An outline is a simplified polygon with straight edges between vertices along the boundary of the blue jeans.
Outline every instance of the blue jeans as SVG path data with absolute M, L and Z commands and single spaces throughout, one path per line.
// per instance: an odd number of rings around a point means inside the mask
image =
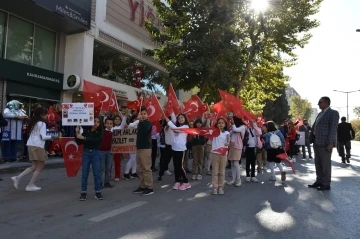
M 95 191 L 96 193 L 101 191 L 101 158 L 100 151 L 98 150 L 94 150 L 84 149 L 83 153 L 82 154 L 82 172 L 81 187 L 81 191 L 86 194 L 87 190 L 88 178 L 90 170 L 90 165 L 92 166 L 94 181 Z
M 111 167 L 113 159 L 113 154 L 110 152 L 112 151 L 100 151 L 101 157 L 101 183 L 102 185 L 103 175 L 104 173 L 105 175 L 104 180 L 104 184 L 109 183 L 109 180 L 111 171 Z

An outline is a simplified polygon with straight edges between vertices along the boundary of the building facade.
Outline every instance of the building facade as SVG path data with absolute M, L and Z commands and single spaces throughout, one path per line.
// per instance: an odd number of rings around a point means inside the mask
M 66 47 L 66 36 L 70 34 L 76 34 L 90 30 L 91 22 L 91 0 L 59 0 L 55 1 L 39 0 L 2 0 L 0 3 L 0 91 L 1 107 L 3 108 L 9 100 L 16 99 L 24 103 L 25 111 L 30 111 L 35 103 L 39 103 L 45 106 L 51 105 L 63 101 L 64 67 L 64 63 Z
M 66 41 L 64 71 L 65 77 L 72 74 L 78 75 L 81 79 L 112 88 L 116 94 L 118 101 L 120 107 L 126 107 L 126 100 L 136 100 L 140 95 L 153 93 L 149 90 L 133 87 L 136 72 L 139 71 L 143 80 L 151 79 L 155 77 L 166 77 L 166 70 L 153 59 L 147 56 L 143 53 L 144 49 L 152 49 L 154 45 L 151 40 L 149 33 L 145 29 L 144 23 L 147 18 L 152 21 L 159 27 L 161 27 L 161 23 L 154 10 L 150 0 L 143 1 L 135 0 L 110 0 L 104 1 L 96 0 L 92 0 L 92 9 L 91 30 L 66 36 Z M 82 101 L 82 86 L 75 92 L 68 91 L 64 95 L 64 101 Z M 164 104 L 165 100 L 164 96 L 158 95 L 160 103 Z
M 145 82 L 158 77 L 166 77 L 166 70 L 152 58 L 145 55 L 142 51 L 155 47 L 149 34 L 145 29 L 145 20 L 150 19 L 161 29 L 161 22 L 153 8 L 151 0 L 56 0 L 1 0 L 0 5 L 0 97 L 3 108 L 9 100 L 16 99 L 25 104 L 25 110 L 30 111 L 35 103 L 39 103 L 46 107 L 61 102 L 83 102 L 82 84 L 84 80 L 112 88 L 116 94 L 120 106 L 125 108 L 127 100 L 135 100 L 141 95 L 153 93 L 143 87 L 133 87 L 137 72 L 141 73 L 141 77 Z M 159 102 L 164 105 L 166 97 L 158 93 Z M 156 86 L 154 90 L 163 91 L 160 86 Z
M 300 95 L 293 87 L 289 87 L 285 89 L 286 98 L 288 102 L 288 103 L 290 107 L 290 104 L 291 100 L 290 102 L 291 97 L 296 96 L 300 96 Z

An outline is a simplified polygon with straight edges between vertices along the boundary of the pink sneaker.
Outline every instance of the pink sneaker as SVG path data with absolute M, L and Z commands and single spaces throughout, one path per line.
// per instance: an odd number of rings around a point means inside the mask
M 183 191 L 187 189 L 190 189 L 191 187 L 190 183 L 184 183 L 180 186 L 179 190 Z
M 175 183 L 173 187 L 174 190 L 179 190 L 180 186 L 181 187 L 180 183 Z

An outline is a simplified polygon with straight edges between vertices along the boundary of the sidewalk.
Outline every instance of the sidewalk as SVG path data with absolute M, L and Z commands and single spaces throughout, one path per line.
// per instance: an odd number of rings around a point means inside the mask
M 31 166 L 31 162 L 18 162 L 14 161 L 16 162 L 2 163 L 0 165 L 0 174 L 6 173 L 10 173 L 17 172 L 21 171 Z M 45 169 L 61 168 L 64 167 L 64 159 L 61 157 L 52 157 L 45 161 Z

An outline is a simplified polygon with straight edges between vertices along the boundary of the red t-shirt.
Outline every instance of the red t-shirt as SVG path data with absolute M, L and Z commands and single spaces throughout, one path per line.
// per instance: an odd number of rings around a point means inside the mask
M 291 129 L 288 133 L 288 136 L 290 140 L 295 140 L 296 138 L 297 133 L 296 128 Z

